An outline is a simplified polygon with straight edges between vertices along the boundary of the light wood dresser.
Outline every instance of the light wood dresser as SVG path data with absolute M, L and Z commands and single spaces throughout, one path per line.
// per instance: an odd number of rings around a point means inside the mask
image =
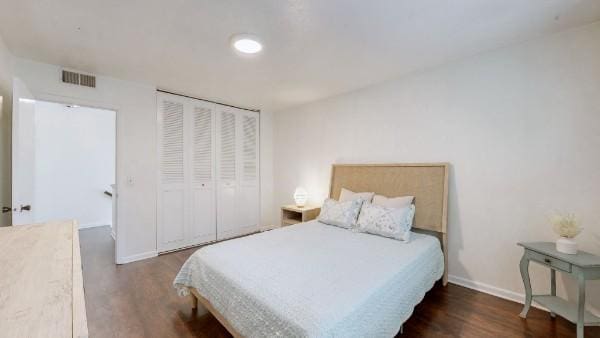
M 62 221 L 0 228 L 0 335 L 7 337 L 87 337 L 88 335 L 77 222 L 73 221 Z

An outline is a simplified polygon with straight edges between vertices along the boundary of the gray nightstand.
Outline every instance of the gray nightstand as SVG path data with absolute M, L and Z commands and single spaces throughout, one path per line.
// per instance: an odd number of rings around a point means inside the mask
M 585 286 L 586 280 L 600 279 L 600 257 L 581 251 L 574 255 L 562 254 L 555 249 L 555 243 L 547 242 L 534 242 L 532 243 L 517 243 L 524 248 L 524 254 L 520 262 L 520 269 L 526 293 L 525 304 L 520 316 L 525 318 L 530 307 L 532 300 L 549 309 L 553 318 L 557 314 L 577 325 L 577 338 L 584 338 L 584 326 L 600 326 L 600 318 L 585 310 Z M 532 295 L 529 273 L 529 264 L 530 260 L 551 268 L 551 287 L 550 294 L 544 295 Z M 571 303 L 556 296 L 556 270 L 573 275 L 578 281 L 579 293 L 577 303 Z

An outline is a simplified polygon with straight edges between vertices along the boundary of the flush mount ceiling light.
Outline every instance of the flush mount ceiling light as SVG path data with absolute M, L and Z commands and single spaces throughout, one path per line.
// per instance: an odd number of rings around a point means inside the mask
M 261 51 L 263 47 L 256 36 L 251 35 L 247 34 L 240 34 L 234 35 L 231 39 L 231 43 L 234 49 L 239 52 L 246 54 L 255 54 Z

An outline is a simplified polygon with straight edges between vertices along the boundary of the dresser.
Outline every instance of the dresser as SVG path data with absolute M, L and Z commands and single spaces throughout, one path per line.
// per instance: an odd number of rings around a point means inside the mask
M 585 310 L 585 286 L 587 280 L 600 279 L 600 257 L 580 250 L 576 255 L 569 255 L 558 252 L 555 248 L 555 243 L 547 242 L 532 242 L 528 243 L 517 243 L 525 249 L 520 262 L 520 269 L 526 294 L 525 304 L 520 316 L 525 319 L 533 300 L 551 311 L 551 316 L 559 315 L 577 325 L 577 338 L 584 338 L 584 326 L 600 326 L 600 318 Z M 551 285 L 549 294 L 532 295 L 528 264 L 532 261 L 549 268 L 551 272 Z M 572 275 L 578 281 L 578 296 L 576 302 L 570 302 L 556 296 L 556 271 Z
M 8 337 L 87 337 L 88 335 L 77 222 L 72 221 L 63 221 L 0 228 L 0 292 L 0 335 Z

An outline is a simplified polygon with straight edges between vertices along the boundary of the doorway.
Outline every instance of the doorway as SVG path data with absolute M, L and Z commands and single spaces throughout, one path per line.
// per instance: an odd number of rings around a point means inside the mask
M 99 226 L 109 226 L 114 238 L 113 219 L 113 190 L 115 182 L 116 154 L 116 111 L 36 100 L 24 101 L 28 108 L 20 111 L 18 128 L 13 136 L 16 144 L 14 164 L 21 173 L 12 179 L 21 179 L 13 187 L 24 187 L 19 193 L 30 197 L 13 210 L 13 225 L 72 219 L 77 220 L 80 229 Z
M 36 101 L 34 124 L 35 132 L 34 196 L 35 210 L 33 214 L 35 223 L 45 222 L 60 219 L 77 219 L 80 228 L 99 226 L 112 226 L 112 186 L 115 182 L 115 111 L 40 101 Z

